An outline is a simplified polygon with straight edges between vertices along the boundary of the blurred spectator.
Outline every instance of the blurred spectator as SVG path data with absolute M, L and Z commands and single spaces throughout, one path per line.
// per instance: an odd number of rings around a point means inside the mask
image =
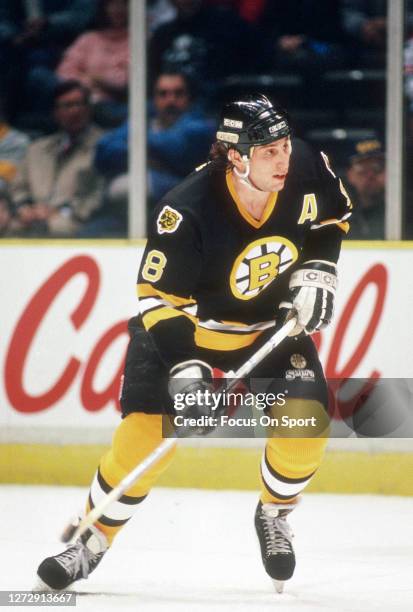
M 0 96 L 0 195 L 8 190 L 8 186 L 16 174 L 17 170 L 23 159 L 30 141 L 26 134 L 11 127 L 7 121 L 4 103 L 4 98 Z
M 413 139 L 413 35 L 406 40 L 404 51 L 405 84 L 405 91 L 407 99 L 407 104 L 408 142 L 410 148 L 412 147 Z
M 260 19 L 259 25 L 261 32 L 261 42 L 264 47 L 259 47 L 259 53 L 264 61 L 264 70 L 279 69 L 297 70 L 305 74 L 309 69 L 317 72 L 330 68 L 340 67 L 347 61 L 346 38 L 341 21 L 340 2 L 336 0 L 288 0 L 288 2 L 267 2 Z
M 97 143 L 95 153 L 94 164 L 97 171 L 104 177 L 105 185 L 101 205 L 78 233 L 79 238 L 106 236 L 113 238 L 126 236 L 128 228 L 128 210 L 129 192 L 128 169 L 128 122 L 125 122 L 122 126 L 103 135 Z
M 192 78 L 202 78 L 203 95 L 212 95 L 216 86 L 216 81 L 235 72 L 245 72 L 253 67 L 254 43 L 249 25 L 239 17 L 237 13 L 227 6 L 209 6 L 202 0 L 172 0 L 178 12 L 176 18 L 160 26 L 154 33 L 150 41 L 148 57 L 150 78 L 153 83 L 162 70 L 172 70 L 184 72 Z
M 148 127 L 148 140 L 149 194 L 152 201 L 156 202 L 170 189 L 178 183 L 198 165 L 206 160 L 210 146 L 214 138 L 215 124 L 204 116 L 195 106 L 189 80 L 183 73 L 164 73 L 159 76 L 154 85 L 153 100 L 154 113 L 150 119 Z
M 11 186 L 11 194 L 16 208 L 15 230 L 27 236 L 73 236 L 79 228 L 100 205 L 103 183 L 92 166 L 95 144 L 103 132 L 91 124 L 90 117 L 89 91 L 77 81 L 69 81 L 59 85 L 56 89 L 54 97 L 54 114 L 59 131 L 53 135 L 41 138 L 29 145 L 25 157 Z
M 29 138 L 23 133 L 13 128 L 8 124 L 4 107 L 4 99 L 0 96 L 0 236 L 7 235 L 12 229 L 11 225 L 12 217 L 12 209 L 9 190 L 10 183 L 15 177 L 17 170 L 23 159 L 27 148 L 29 144 Z
M 113 125 L 121 123 L 127 116 L 127 106 L 129 57 L 128 22 L 128 0 L 99 0 L 97 21 L 99 29 L 81 35 L 67 50 L 57 70 L 57 74 L 60 79 L 77 79 L 91 90 L 92 100 L 99 113 L 99 122 L 105 125 Z
M 198 110 L 194 102 L 187 77 L 180 73 L 162 73 L 155 82 L 153 103 L 148 124 L 148 193 L 150 204 L 157 202 L 164 194 L 178 183 L 198 165 L 206 160 L 210 146 L 214 139 L 215 125 Z M 103 209 L 99 211 L 85 229 L 89 236 L 100 228 L 120 227 L 118 219 L 123 219 L 126 232 L 126 211 L 128 196 L 128 122 L 120 127 L 104 135 L 100 140 L 96 148 L 95 164 L 97 169 L 106 178 L 108 185 Z M 113 226 L 109 219 L 115 220 Z
M 245 20 L 254 24 L 259 19 L 266 5 L 268 0 L 207 0 L 207 3 L 211 5 L 223 5 L 231 8 L 238 12 L 239 15 Z
M 357 143 L 354 153 L 350 158 L 346 176 L 346 185 L 354 207 L 349 239 L 375 240 L 384 239 L 385 184 L 385 158 L 382 144 L 377 140 L 367 140 Z
M 0 75 L 7 78 L 11 103 L 11 110 L 15 111 L 19 102 L 23 100 L 22 87 L 28 77 L 30 92 L 31 84 L 43 78 L 42 70 L 48 71 L 54 69 L 61 56 L 63 49 L 81 32 L 88 26 L 95 14 L 95 0 L 0 0 Z
M 66 44 L 89 25 L 95 14 L 95 0 L 12 0 L 0 0 L 0 41 L 19 45 L 40 46 L 45 43 L 53 43 L 59 46 Z
M 128 122 L 126 122 L 115 130 L 108 132 L 101 137 L 96 146 L 95 165 L 98 170 L 106 179 L 111 180 L 119 175 L 126 173 L 128 170 L 128 130 L 129 132 Z
M 357 59 L 357 67 L 378 68 L 385 68 L 386 62 L 387 30 L 387 16 L 388 0 L 341 0 L 342 6 L 343 26 L 347 33 L 352 37 Z M 409 29 L 411 30 L 413 26 L 413 0 L 406 0 L 406 22 Z
M 147 26 L 148 36 L 151 36 L 154 31 L 161 25 L 170 21 L 176 17 L 177 11 L 171 0 L 147 0 L 146 5 Z
M 11 227 L 12 216 L 10 204 L 7 198 L 0 195 L 0 237 L 6 237 L 10 235 Z
M 387 0 L 342 0 L 342 5 L 343 25 L 347 33 L 351 36 L 358 47 L 357 62 L 359 67 L 364 66 L 377 66 L 384 67 L 385 63 L 386 38 L 387 34 Z

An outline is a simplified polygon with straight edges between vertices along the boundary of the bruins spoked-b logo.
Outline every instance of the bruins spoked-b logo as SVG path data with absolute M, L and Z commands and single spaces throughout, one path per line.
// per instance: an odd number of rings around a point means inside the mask
M 270 236 L 253 242 L 247 246 L 237 258 L 233 266 L 230 276 L 230 284 L 233 295 L 237 298 L 243 300 L 248 300 L 254 298 L 262 291 L 281 273 L 282 273 L 296 261 L 298 257 L 298 253 L 297 249 L 293 243 L 287 239 L 281 236 Z
M 172 233 L 176 231 L 180 224 L 182 220 L 182 215 L 176 210 L 169 206 L 165 205 L 159 214 L 157 220 L 157 228 L 159 234 L 168 233 Z

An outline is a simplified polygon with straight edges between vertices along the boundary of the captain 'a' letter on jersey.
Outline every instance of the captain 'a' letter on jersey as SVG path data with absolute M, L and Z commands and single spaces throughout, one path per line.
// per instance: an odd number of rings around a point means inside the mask
M 194 172 L 165 196 L 155 209 L 138 279 L 138 296 L 143 325 L 152 335 L 163 359 L 168 366 L 191 357 L 196 346 L 221 350 L 234 350 L 251 344 L 264 329 L 274 326 L 277 307 L 288 295 L 288 278 L 300 262 L 317 259 L 337 263 L 342 236 L 349 230 L 347 219 L 351 216 L 351 202 L 340 180 L 335 174 L 326 154 L 313 152 L 303 141 L 293 140 L 290 167 L 284 189 L 271 193 L 260 221 L 251 216 L 238 200 L 230 171 L 215 167 L 212 161 Z

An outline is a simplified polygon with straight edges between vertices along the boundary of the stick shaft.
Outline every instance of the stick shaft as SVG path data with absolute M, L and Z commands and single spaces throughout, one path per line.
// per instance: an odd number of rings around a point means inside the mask
M 251 372 L 253 368 L 274 350 L 288 335 L 296 325 L 296 318 L 294 317 L 288 321 L 285 325 L 272 335 L 267 342 L 250 357 L 243 366 L 242 366 L 234 373 L 234 378 L 239 379 L 243 378 Z

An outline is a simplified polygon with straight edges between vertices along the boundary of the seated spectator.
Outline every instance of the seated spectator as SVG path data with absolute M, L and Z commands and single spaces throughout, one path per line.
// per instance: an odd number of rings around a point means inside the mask
M 28 91 L 32 94 L 32 88 L 41 93 L 44 82 L 56 67 L 63 51 L 72 40 L 89 25 L 95 15 L 95 0 L 34 0 L 0 0 L 0 75 L 7 80 L 12 112 L 20 109 L 24 106 L 25 94 L 22 89 L 28 78 Z M 28 98 L 32 103 L 34 98 Z
M 363 240 L 384 240 L 385 185 L 385 157 L 381 143 L 376 140 L 367 140 L 357 143 L 354 154 L 350 157 L 349 164 L 346 174 L 346 186 L 353 204 L 353 213 L 349 238 Z
M 17 209 L 15 222 L 16 228 L 22 235 L 33 236 L 73 236 L 95 209 L 100 206 L 103 182 L 96 172 L 92 164 L 96 142 L 103 132 L 90 122 L 90 112 L 89 91 L 77 81 L 69 81 L 59 85 L 56 89 L 54 97 L 54 117 L 60 131 L 52 135 L 38 139 L 29 145 L 24 159 L 11 186 L 11 196 Z
M 148 123 L 147 147 L 148 151 L 148 195 L 150 204 L 155 203 L 169 190 L 178 183 L 198 165 L 206 160 L 210 146 L 214 138 L 215 126 L 195 106 L 187 77 L 180 73 L 162 73 L 156 81 L 153 98 L 153 106 Z M 96 169 L 106 178 L 107 184 L 104 206 L 85 227 L 84 235 L 97 235 L 98 228 L 119 231 L 123 219 L 125 233 L 126 231 L 126 213 L 128 198 L 128 125 L 126 121 L 121 127 L 104 135 L 97 144 L 95 162 Z
M 128 18 L 128 0 L 100 0 L 97 19 L 98 29 L 81 35 L 66 52 L 57 70 L 57 76 L 61 79 L 77 79 L 90 89 L 93 103 L 97 108 L 103 124 L 108 125 L 119 124 L 126 118 L 127 110 L 128 77 L 129 63 Z
M 95 168 L 105 178 L 105 186 L 101 205 L 90 218 L 76 236 L 80 238 L 98 237 L 103 236 L 113 238 L 126 237 L 128 229 L 128 210 L 129 192 L 128 169 L 128 124 L 126 121 L 122 126 L 103 135 L 97 143 L 94 162 Z
M 157 202 L 165 193 L 179 182 L 198 165 L 206 160 L 210 146 L 214 140 L 215 124 L 206 118 L 194 105 L 189 81 L 184 74 L 178 73 L 174 74 L 163 73 L 156 79 L 153 95 L 153 113 L 149 120 L 147 145 L 148 149 L 149 189 L 149 195 L 152 202 Z

